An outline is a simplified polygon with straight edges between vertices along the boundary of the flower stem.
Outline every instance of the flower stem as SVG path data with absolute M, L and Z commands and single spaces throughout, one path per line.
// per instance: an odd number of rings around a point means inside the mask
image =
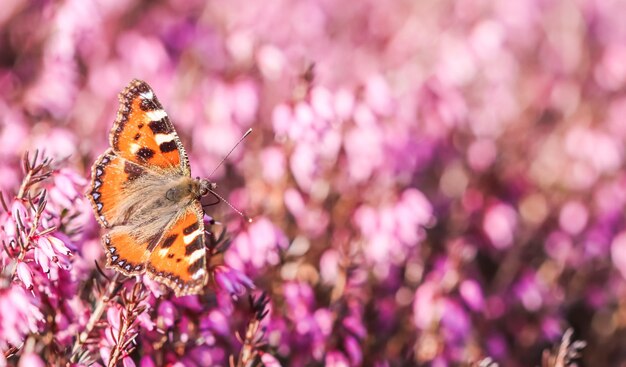
M 72 361 L 75 362 L 82 345 L 86 342 L 90 334 L 93 330 L 96 324 L 100 319 L 109 301 L 116 296 L 115 294 L 119 288 L 118 272 L 116 272 L 111 281 L 104 295 L 100 297 L 92 314 L 91 315 L 85 328 L 76 340 L 72 349 Z
M 128 330 L 129 324 L 125 318 L 121 323 L 117 338 L 117 342 L 112 350 L 108 365 L 108 367 L 115 367 L 120 357 L 120 354 L 122 350 L 123 344 L 123 339 L 126 334 L 127 330 Z

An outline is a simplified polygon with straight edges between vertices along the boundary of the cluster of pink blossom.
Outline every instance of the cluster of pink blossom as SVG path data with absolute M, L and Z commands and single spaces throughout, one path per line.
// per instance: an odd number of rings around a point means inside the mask
M 395 366 L 399 365 L 564 366 L 579 356 L 588 365 L 617 365 L 626 361 L 620 348 L 624 341 L 626 281 L 626 173 L 623 169 L 626 138 L 626 7 L 619 1 L 582 0 L 343 1 L 334 0 L 216 1 L 79 0 L 53 1 L 4 0 L 0 9 L 0 353 L 0 365 L 201 366 Z M 250 224 L 223 203 L 206 207 L 210 281 L 202 295 L 179 297 L 146 276 L 128 279 L 105 268 L 100 229 L 85 196 L 92 163 L 105 149 L 118 106 L 117 94 L 135 77 L 149 82 L 164 106 L 188 152 L 193 174 L 218 182 L 218 192 L 253 219 Z M 250 127 L 254 131 L 221 165 L 217 165 Z M 582 344 L 571 338 L 588 340 L 589 346 L 579 354 Z

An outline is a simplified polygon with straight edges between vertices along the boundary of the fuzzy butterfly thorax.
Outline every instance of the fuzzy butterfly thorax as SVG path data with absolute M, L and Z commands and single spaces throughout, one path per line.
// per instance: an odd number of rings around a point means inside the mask
M 185 177 L 185 179 L 173 186 L 169 188 L 165 195 L 167 199 L 173 202 L 183 202 L 189 198 L 192 198 L 198 200 L 216 188 L 216 184 L 204 179 L 192 179 Z
M 151 88 L 143 81 L 135 80 L 119 95 L 120 105 L 116 121 L 110 133 L 110 148 L 101 155 L 93 165 L 91 188 L 87 195 L 91 202 L 97 219 L 106 232 L 103 237 L 103 243 L 107 256 L 107 266 L 130 276 L 147 272 L 149 276 L 173 289 L 178 296 L 199 293 L 208 280 L 206 252 L 204 244 L 204 213 L 199 199 L 215 188 L 215 184 L 205 179 L 195 179 L 191 177 L 187 155 L 173 126 Z

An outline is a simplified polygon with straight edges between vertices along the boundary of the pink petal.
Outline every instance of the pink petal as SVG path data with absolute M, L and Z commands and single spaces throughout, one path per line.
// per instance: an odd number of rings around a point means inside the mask
M 67 256 L 71 256 L 71 252 L 67 247 L 64 242 L 57 238 L 53 236 L 48 236 L 47 238 L 48 240 L 51 244 L 54 249 L 54 250 Z
M 615 267 L 619 270 L 623 277 L 626 279 L 626 232 L 622 232 L 613 239 L 611 246 L 611 258 Z
M 33 289 L 32 275 L 30 269 L 27 264 L 20 260 L 17 264 L 17 274 L 20 280 L 24 283 L 25 287 L 29 290 Z
M 20 359 L 18 365 L 18 367 L 45 367 L 45 364 L 43 360 L 36 354 L 31 352 L 26 352 L 28 353 L 23 354 Z

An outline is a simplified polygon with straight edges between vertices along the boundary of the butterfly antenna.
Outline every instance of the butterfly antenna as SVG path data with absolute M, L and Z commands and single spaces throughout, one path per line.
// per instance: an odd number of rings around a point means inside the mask
M 252 223 L 252 219 L 244 214 L 239 210 L 236 208 L 229 202 L 212 189 L 209 189 L 209 191 L 223 202 L 227 204 L 231 209 L 237 213 L 242 217 L 249 223 Z
M 224 162 L 229 156 L 239 145 L 252 131 L 252 128 L 249 128 L 246 132 L 233 147 L 223 158 L 219 163 L 214 169 L 208 177 L 210 178 L 215 172 Z M 225 203 L 226 201 L 222 199 Z

